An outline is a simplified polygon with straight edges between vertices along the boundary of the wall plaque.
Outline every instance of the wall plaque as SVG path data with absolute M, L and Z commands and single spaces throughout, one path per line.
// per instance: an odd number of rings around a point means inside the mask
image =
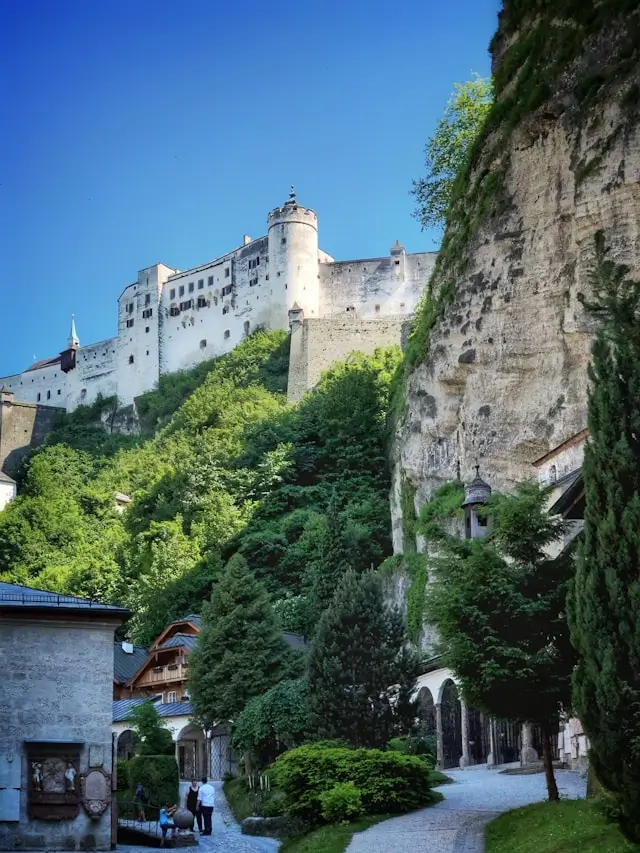
M 86 773 L 81 775 L 82 801 L 84 808 L 92 819 L 99 819 L 109 806 L 111 802 L 111 794 L 110 775 L 101 769 L 91 769 Z
M 43 742 L 26 744 L 28 773 L 27 787 L 28 797 L 28 810 L 31 817 L 44 820 L 71 820 L 78 816 L 79 810 L 79 795 L 78 780 L 81 745 L 77 744 Z
M 89 767 L 93 768 L 96 767 L 102 767 L 104 763 L 104 747 L 100 744 L 91 744 L 89 747 Z

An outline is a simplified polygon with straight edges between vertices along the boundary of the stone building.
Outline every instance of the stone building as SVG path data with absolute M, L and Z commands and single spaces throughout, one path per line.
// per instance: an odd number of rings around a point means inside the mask
M 0 758 L 0 849 L 110 849 L 112 841 L 112 742 L 111 725 L 114 632 L 129 613 L 117 607 L 0 582 L 0 657 L 4 666 L 1 695 Z
M 293 346 L 290 398 L 297 399 L 331 363 L 355 349 L 371 352 L 378 346 L 400 342 L 403 323 L 414 311 L 428 281 L 436 256 L 434 252 L 407 254 L 397 240 L 387 256 L 339 262 L 318 247 L 318 218 L 314 211 L 298 203 L 292 189 L 288 202 L 268 213 L 266 236 L 255 239 L 245 236 L 240 246 L 213 260 L 183 272 L 158 262 L 139 271 L 136 280 L 125 287 L 118 299 L 118 331 L 115 337 L 81 347 L 74 321 L 64 351 L 36 362 L 22 372 L 0 380 L 20 401 L 45 407 L 60 406 L 69 411 L 95 400 L 99 393 L 106 397 L 116 395 L 124 407 L 133 403 L 137 396 L 153 388 L 160 375 L 191 367 L 202 361 L 226 353 L 257 327 L 287 330 L 295 319 L 298 339 Z

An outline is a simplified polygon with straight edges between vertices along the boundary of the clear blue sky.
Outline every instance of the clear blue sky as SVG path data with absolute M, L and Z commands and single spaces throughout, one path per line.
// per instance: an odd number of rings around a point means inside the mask
M 3 320 L 0 338 L 0 376 L 24 369 L 33 359 L 53 355 L 65 346 L 71 312 L 75 312 L 80 341 L 87 344 L 116 334 L 116 298 L 142 267 L 161 261 L 184 270 L 237 247 L 243 234 L 264 235 L 268 210 L 285 200 L 290 184 L 295 184 L 299 199 L 319 214 L 320 246 L 339 259 L 384 255 L 397 238 L 412 252 L 435 248 L 435 240 L 412 219 L 411 179 L 422 172 L 424 144 L 441 114 L 453 84 L 489 71 L 488 42 L 495 29 L 499 0 L 243 0 L 0 0 L 2 43 L 0 54 L 0 280 Z

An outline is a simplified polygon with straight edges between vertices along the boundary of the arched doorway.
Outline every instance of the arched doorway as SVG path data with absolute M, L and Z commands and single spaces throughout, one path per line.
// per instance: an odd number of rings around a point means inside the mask
M 206 739 L 204 732 L 194 724 L 190 723 L 179 733 L 176 744 L 180 778 L 184 780 L 199 779 L 208 774 Z
M 128 729 L 120 733 L 117 740 L 117 760 L 129 760 L 134 754 L 135 750 L 133 736 L 133 732 Z
M 425 735 L 436 732 L 436 711 L 433 696 L 429 688 L 425 686 L 421 688 L 418 694 L 416 703 L 417 713 L 417 721 L 420 734 Z
M 441 688 L 442 743 L 443 747 L 443 769 L 458 767 L 462 755 L 461 706 L 456 685 L 452 680 L 448 679 Z
M 237 763 L 235 755 L 231 745 L 228 726 L 220 723 L 211 730 L 211 776 L 212 780 L 217 781 L 221 780 L 225 773 L 235 773 L 237 769 Z

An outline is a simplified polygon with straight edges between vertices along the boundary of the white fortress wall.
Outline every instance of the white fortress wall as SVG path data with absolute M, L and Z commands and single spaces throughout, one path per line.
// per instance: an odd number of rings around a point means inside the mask
M 106 398 L 117 394 L 117 354 L 118 338 L 111 338 L 106 340 L 80 348 L 76 352 L 76 368 L 66 373 L 66 394 L 63 405 L 70 411 L 74 410 L 78 405 L 91 405 L 101 393 Z
M 354 307 L 359 317 L 370 318 L 413 314 L 427 284 L 434 266 L 437 253 L 428 253 L 407 254 L 402 247 L 394 247 L 390 256 L 386 257 L 326 263 L 320 263 L 320 317 L 341 315 Z

